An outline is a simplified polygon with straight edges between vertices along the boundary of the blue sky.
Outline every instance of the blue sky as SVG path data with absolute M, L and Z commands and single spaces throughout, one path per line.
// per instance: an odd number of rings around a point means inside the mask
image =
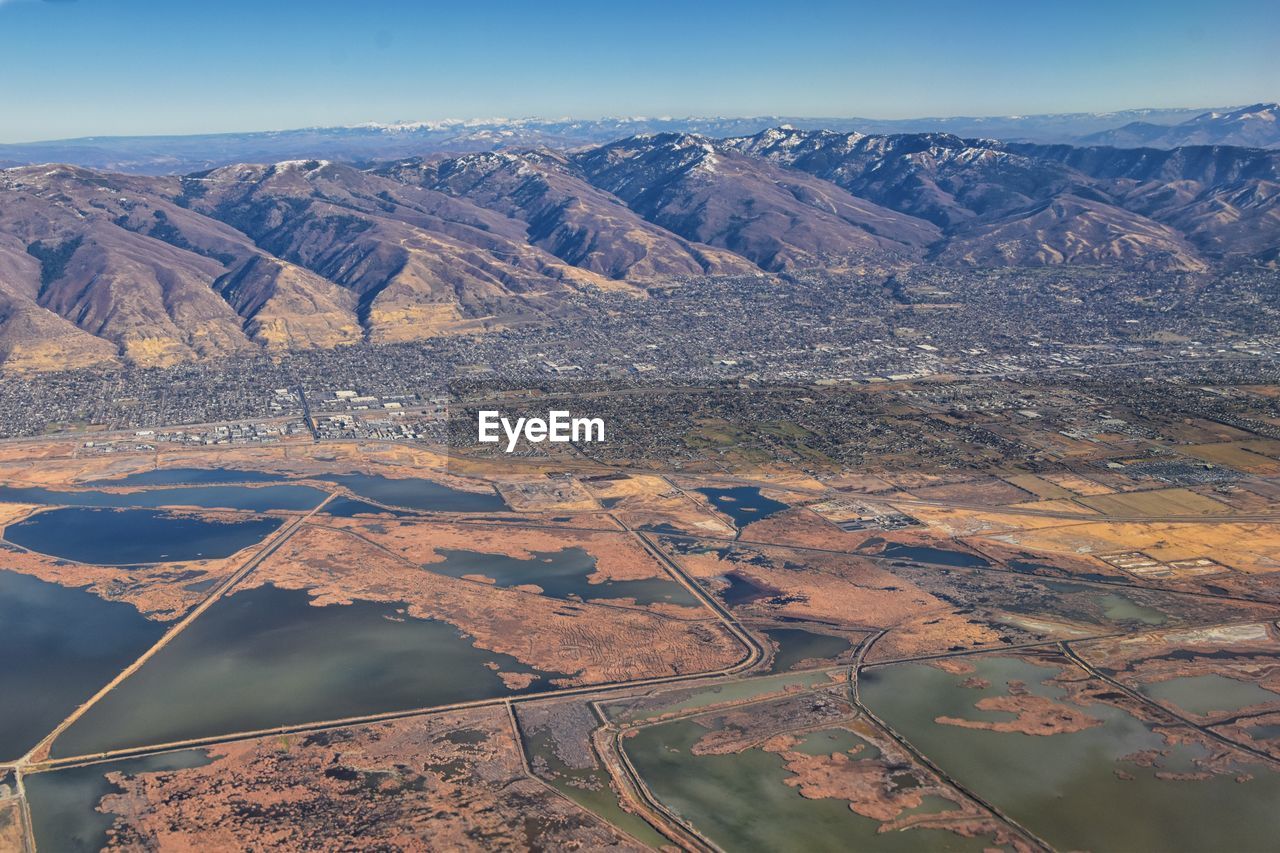
M 1151 106 L 1217 106 L 1280 99 L 1280 6 L 1275 0 L 1106 0 L 998 0 L 887 2 L 652 0 L 648 2 L 457 2 L 238 0 L 0 0 L 0 142 L 92 135 L 211 132 L 449 117 L 655 115 L 783 115 L 901 117 L 1107 110 Z

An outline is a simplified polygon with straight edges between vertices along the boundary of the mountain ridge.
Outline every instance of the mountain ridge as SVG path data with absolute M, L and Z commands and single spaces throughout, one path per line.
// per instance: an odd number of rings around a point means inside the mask
M 988 138 L 1046 143 L 1076 143 L 1081 137 L 1138 122 L 1158 126 L 1176 124 L 1209 112 L 1230 112 L 1235 107 L 1141 109 L 1096 113 L 1055 113 L 1034 115 L 934 117 L 891 119 L 784 116 L 726 117 L 608 117 L 597 119 L 549 118 L 453 119 L 325 126 L 279 130 L 144 136 L 100 136 L 0 144 L 0 167 L 61 162 L 93 168 L 142 174 L 182 174 L 242 162 L 276 162 L 295 159 L 328 159 L 352 162 L 395 159 L 443 153 L 462 154 L 502 147 L 521 148 L 594 146 L 646 133 L 676 132 L 697 133 L 719 138 L 750 135 L 782 124 L 808 130 L 856 131 L 870 135 L 945 132 L 966 138 Z
M 926 262 L 960 267 L 1098 265 L 1137 270 L 1198 273 L 1224 267 L 1277 264 L 1280 253 L 1280 152 L 1220 146 L 1133 150 L 972 140 L 945 133 L 883 135 L 776 127 L 750 135 L 717 139 L 688 133 L 646 134 L 587 148 L 507 150 L 399 159 L 370 166 L 308 159 L 226 166 L 179 176 L 137 176 L 69 166 L 28 166 L 0 170 L 0 363 L 10 369 L 48 369 L 122 361 L 162 365 L 263 348 L 276 350 L 415 340 L 549 322 L 569 311 L 582 290 L 618 290 L 641 297 L 653 284 L 676 285 L 708 275 L 762 275 L 812 267 L 874 273 Z

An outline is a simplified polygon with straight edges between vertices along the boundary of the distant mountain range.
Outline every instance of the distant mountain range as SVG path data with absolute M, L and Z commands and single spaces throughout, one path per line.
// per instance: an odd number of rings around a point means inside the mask
M 0 171 L 0 361 L 10 368 L 49 369 L 120 361 L 159 365 L 260 348 L 331 347 L 360 341 L 391 342 L 506 328 L 571 312 L 578 291 L 607 288 L 641 295 L 650 282 L 682 283 L 703 275 L 754 274 L 809 268 L 887 271 L 922 262 L 964 266 L 1100 265 L 1128 269 L 1195 272 L 1223 266 L 1276 266 L 1280 259 L 1280 152 L 1215 145 L 1153 150 L 968 140 L 944 133 L 882 135 L 778 127 L 721 139 L 686 133 L 644 134 L 585 148 L 506 150 L 403 158 L 358 166 L 316 159 L 218 167 L 181 176 L 123 175 L 69 165 L 24 166 Z
M 1231 110 L 1205 112 L 1173 125 L 1145 120 L 1135 121 L 1116 128 L 1084 135 L 1076 141 L 1081 144 L 1128 148 L 1143 147 L 1169 148 L 1193 145 L 1228 145 L 1245 147 L 1274 148 L 1280 147 L 1280 103 L 1260 103 Z
M 498 149 L 569 148 L 598 145 L 642 134 L 693 133 L 719 138 L 751 135 L 780 124 L 808 130 L 819 129 L 877 135 L 929 133 L 948 133 L 962 137 L 1031 142 L 1112 145 L 1119 147 L 1177 147 L 1190 144 L 1226 144 L 1268 148 L 1280 146 L 1276 104 L 1261 104 L 1237 109 L 1168 109 L 994 117 L 959 117 L 886 120 L 863 118 L 766 117 L 730 118 L 503 119 L 375 124 L 262 132 L 175 136 L 93 137 L 0 146 L 0 167 L 54 162 L 136 174 L 180 174 L 243 162 L 268 163 L 294 159 L 324 159 L 355 163 L 443 153 L 463 153 Z

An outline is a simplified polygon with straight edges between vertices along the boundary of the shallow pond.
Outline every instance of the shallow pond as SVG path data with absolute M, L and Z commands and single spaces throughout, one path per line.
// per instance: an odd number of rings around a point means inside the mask
M 1094 586 L 1058 581 L 1047 581 L 1045 585 L 1055 591 L 1061 593 L 1076 594 L 1095 599 L 1107 620 L 1124 623 L 1134 623 L 1153 626 L 1166 624 L 1168 617 L 1163 611 L 1140 603 L 1124 593 L 1117 591 L 1103 591 Z
M 442 562 L 424 564 L 428 570 L 454 577 L 481 575 L 495 581 L 497 586 L 504 587 L 532 584 L 538 585 L 546 596 L 564 600 L 583 600 L 634 599 L 637 604 L 669 603 L 686 606 L 697 606 L 698 602 L 684 587 L 667 578 L 657 578 L 590 583 L 587 577 L 595 571 L 596 559 L 580 547 L 571 547 L 557 552 L 533 552 L 533 559 L 524 559 L 460 550 L 438 549 L 437 553 L 447 558 Z
M 739 572 L 729 572 L 722 576 L 729 586 L 719 590 L 717 594 L 725 604 L 731 607 L 749 603 L 775 594 L 773 590 L 756 584 Z
M 670 713 L 694 710 L 724 703 L 740 701 L 782 691 L 789 687 L 809 687 L 833 683 L 824 670 L 730 681 L 707 686 L 673 690 L 655 696 L 604 704 L 603 708 L 610 720 L 627 722 L 658 717 Z
M 566 765 L 557 754 L 548 734 L 542 733 L 524 737 L 526 750 L 535 763 L 545 762 L 545 767 L 556 776 L 547 782 L 566 797 L 618 827 L 651 848 L 660 849 L 670 843 L 642 818 L 623 809 L 610 784 L 610 777 L 603 767 L 585 768 L 573 768 Z
M 79 507 L 68 507 L 42 511 L 8 527 L 3 535 L 5 539 L 32 551 L 67 560 L 100 565 L 129 565 L 146 563 L 225 558 L 266 538 L 283 523 L 279 518 L 259 518 L 220 520 L 147 509 L 114 509 Z
M 1280 701 L 1280 695 L 1254 683 L 1235 679 L 1216 674 L 1194 676 L 1184 676 L 1142 685 L 1140 689 L 1143 694 L 1194 714 L 1205 715 L 1238 711 L 1249 706 Z
M 801 661 L 816 659 L 834 659 L 851 648 L 848 639 L 795 628 L 774 628 L 763 632 L 778 645 L 769 673 L 786 672 Z
M 1246 767 L 1255 778 L 1242 784 L 1229 774 L 1200 782 L 1155 779 L 1155 770 L 1121 759 L 1141 750 L 1169 750 L 1162 761 L 1170 771 L 1188 771 L 1205 751 L 1195 746 L 1170 746 L 1147 725 L 1119 708 L 1096 702 L 1083 710 L 1105 724 L 1076 732 L 1039 736 L 956 727 L 934 722 L 941 715 L 978 720 L 1009 719 L 1008 713 L 975 710 L 974 703 L 984 697 L 1005 694 L 1007 680 L 1022 680 L 1037 694 L 1059 696 L 1061 689 L 1041 682 L 1058 671 L 1012 658 L 976 656 L 966 658 L 992 686 L 982 690 L 960 685 L 969 674 L 951 674 L 923 664 L 902 664 L 865 670 L 860 695 L 871 709 L 948 773 L 1058 848 L 1127 851 L 1270 850 L 1280 829 L 1280 812 L 1272 807 L 1280 798 L 1280 775 L 1258 764 Z
M 348 605 L 312 606 L 308 593 L 267 586 L 236 592 L 220 600 L 144 666 L 88 712 L 53 744 L 55 756 L 75 755 L 302 723 L 439 705 L 547 689 L 547 679 L 538 677 L 525 691 L 509 691 L 487 663 L 494 662 L 506 673 L 536 672 L 508 656 L 478 649 L 451 624 L 403 616 L 398 605 L 361 601 Z
M 708 730 L 692 719 L 649 726 L 623 741 L 626 753 L 656 797 L 726 850 L 793 850 L 818 851 L 881 850 L 885 851 L 982 850 L 990 839 L 967 839 L 947 831 L 919 829 L 902 832 L 879 833 L 880 822 L 854 813 L 842 799 L 806 799 L 784 781 L 791 776 L 781 756 L 755 748 L 728 755 L 695 755 L 691 748 Z
M 116 772 L 132 775 L 143 773 L 199 767 L 209 763 L 209 759 L 197 749 L 29 775 L 23 779 L 32 815 L 33 830 L 38 850 L 59 853 L 95 853 L 106 846 L 108 832 L 116 817 L 98 810 L 98 803 L 106 796 L 120 790 L 106 778 L 106 774 Z

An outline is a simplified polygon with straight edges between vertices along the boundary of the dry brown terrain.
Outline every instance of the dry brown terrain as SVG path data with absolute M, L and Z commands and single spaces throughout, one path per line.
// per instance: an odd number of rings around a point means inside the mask
M 746 652 L 711 612 L 663 604 L 643 609 L 622 602 L 599 603 L 556 600 L 519 587 L 499 588 L 479 580 L 458 579 L 424 569 L 419 563 L 382 549 L 348 531 L 309 525 L 255 570 L 238 589 L 247 589 L 269 583 L 282 588 L 307 590 L 317 606 L 341 605 L 356 599 L 404 604 L 410 616 L 447 622 L 469 635 L 477 647 L 506 654 L 540 670 L 563 674 L 552 682 L 561 686 L 616 682 L 714 670 L 733 665 Z
M 494 708 L 295 736 L 274 737 L 228 744 L 208 749 L 209 764 L 193 769 L 126 776 L 108 774 L 123 793 L 106 795 L 99 808 L 117 817 L 110 836 L 109 849 L 209 850 L 214 849 L 346 849 L 350 850 L 641 849 L 638 845 L 596 817 L 526 776 L 505 709 Z

